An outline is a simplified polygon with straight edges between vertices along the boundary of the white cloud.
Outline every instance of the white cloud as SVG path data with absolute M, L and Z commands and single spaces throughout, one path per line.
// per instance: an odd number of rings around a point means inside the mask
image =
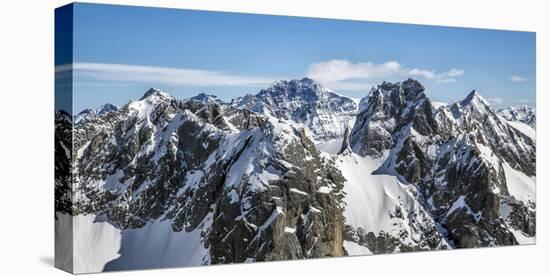
M 370 62 L 361 62 L 353 63 L 347 60 L 341 59 L 332 59 L 334 60 L 325 61 L 311 64 L 308 69 L 307 76 L 316 80 L 330 87 L 329 84 L 334 83 L 342 84 L 345 80 L 362 80 L 378 78 L 403 77 L 411 76 L 412 77 L 418 77 L 444 83 L 456 82 L 458 77 L 464 75 L 464 70 L 453 68 L 445 72 L 437 72 L 432 70 L 417 68 L 406 68 L 396 61 L 390 61 L 378 64 Z
M 307 76 L 321 82 L 333 82 L 351 79 L 361 79 L 383 77 L 401 72 L 402 70 L 401 65 L 395 61 L 391 61 L 380 64 L 375 64 L 371 62 L 364 62 L 352 63 L 346 60 L 336 59 L 312 64 L 308 67 Z
M 529 103 L 534 102 L 534 100 L 528 99 L 521 99 L 517 100 L 517 102 L 522 103 Z
M 451 70 L 446 73 L 447 77 L 455 77 L 462 76 L 464 74 L 464 70 L 453 68 Z
M 510 78 L 511 81 L 514 82 L 525 82 L 527 79 L 524 77 L 523 77 L 516 75 L 512 75 Z
M 452 83 L 457 81 L 457 79 L 453 78 L 446 78 L 442 79 L 438 79 L 437 82 L 440 83 Z
M 496 98 L 491 98 L 487 99 L 489 102 L 497 104 L 502 104 L 504 101 L 504 99 L 500 97 L 494 97 Z
M 181 85 L 204 86 L 239 86 L 262 87 L 270 84 L 278 78 L 271 77 L 238 75 L 220 71 L 161 67 L 118 64 L 92 63 L 75 63 L 71 65 L 61 65 L 56 68 L 56 74 L 61 74 L 72 69 L 75 77 L 84 80 L 121 81 L 144 82 L 154 84 L 161 83 Z
M 433 70 L 430 70 L 414 68 L 409 71 L 409 75 L 414 76 L 419 76 L 423 77 L 427 79 L 434 79 L 441 82 L 454 82 L 457 80 L 453 77 L 458 77 L 464 74 L 464 70 L 453 68 L 447 72 L 437 73 Z
M 138 82 L 147 83 L 151 85 L 164 84 L 199 86 L 235 86 L 264 87 L 270 85 L 273 81 L 284 78 L 269 76 L 262 76 L 237 74 L 221 71 L 204 70 L 188 68 L 176 68 L 120 64 L 96 63 L 76 63 L 67 65 L 56 66 L 56 75 L 60 77 L 65 75 L 73 70 L 73 76 L 81 82 L 94 83 L 100 83 L 97 81 L 123 82 Z M 379 64 L 368 62 L 353 63 L 347 60 L 339 59 L 334 59 L 327 61 L 311 64 L 308 69 L 306 75 L 335 90 L 364 91 L 371 88 L 373 79 L 379 80 L 394 77 L 404 78 L 410 76 L 433 80 L 440 83 L 456 82 L 458 77 L 462 75 L 465 71 L 454 68 L 446 72 L 439 72 L 418 68 L 406 68 L 394 60 Z
M 432 79 L 436 78 L 436 73 L 432 70 L 428 70 L 415 68 L 409 71 L 409 75 L 414 76 L 420 76 L 428 79 Z

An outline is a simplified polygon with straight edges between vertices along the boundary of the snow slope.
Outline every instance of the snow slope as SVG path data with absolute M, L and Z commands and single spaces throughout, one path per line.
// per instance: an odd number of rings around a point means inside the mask
M 350 256 L 354 256 L 371 255 L 373 254 L 367 247 L 363 246 L 351 241 L 344 241 L 343 244 L 344 247 Z
M 432 106 L 436 109 L 440 108 L 438 107 L 446 106 L 449 104 L 445 102 L 441 102 L 431 101 Z
M 395 206 L 398 205 L 398 198 L 407 198 L 407 195 L 401 185 L 395 177 L 386 175 L 372 175 L 372 172 L 378 168 L 381 162 L 370 157 L 363 157 L 353 154 L 350 156 L 342 156 L 338 164 L 347 182 L 343 189 L 346 194 L 345 201 L 347 206 L 344 213 L 347 222 L 354 227 L 363 227 L 368 232 L 372 231 L 376 233 L 382 230 L 389 232 L 395 230 L 392 226 L 388 214 L 395 210 Z
M 417 241 L 423 240 L 416 224 L 421 224 L 425 227 L 436 227 L 435 223 L 411 193 L 414 188 L 400 182 L 396 177 L 391 175 L 373 174 L 380 166 L 385 158 L 373 158 L 369 156 L 362 157 L 354 153 L 338 156 L 336 164 L 346 179 L 346 183 L 343 190 L 345 194 L 344 201 L 346 205 L 344 215 L 347 224 L 351 225 L 354 229 L 363 228 L 367 233 L 372 231 L 375 235 L 386 233 L 394 237 L 400 237 L 403 230 L 408 234 L 401 242 L 412 246 L 417 245 Z M 418 214 L 412 221 L 410 216 L 398 217 L 395 214 L 398 209 L 403 214 Z M 346 248 L 355 246 L 348 244 Z M 447 245 L 444 240 L 443 244 Z M 360 252 L 355 250 L 351 251 Z
M 62 255 L 73 252 L 73 269 L 74 274 L 134 269 L 143 269 L 187 266 L 195 266 L 209 263 L 209 254 L 202 241 L 201 230 L 208 227 L 212 216 L 208 216 L 200 227 L 190 232 L 173 232 L 170 221 L 157 221 L 149 223 L 144 227 L 139 229 L 120 230 L 106 222 L 96 222 L 96 215 L 77 215 L 72 218 L 73 245 L 70 241 L 71 233 L 65 232 L 71 229 L 71 216 L 57 212 L 56 226 L 58 230 L 66 230 L 56 232 L 56 254 Z M 71 257 L 67 255 L 63 258 L 58 258 L 70 262 Z M 70 267 L 71 263 L 67 263 L 62 267 Z M 69 249 L 72 244 L 73 250 Z
M 535 141 L 536 139 L 536 131 L 530 126 L 526 124 L 521 122 L 507 121 L 507 123 L 515 129 L 519 131 L 524 134 L 530 138 Z
M 315 146 L 317 150 L 331 154 L 337 154 L 340 150 L 342 147 L 343 137 L 341 138 L 333 139 L 325 142 L 321 142 L 316 144 Z
M 505 162 L 503 162 L 503 166 L 505 174 L 508 192 L 518 200 L 528 204 L 529 201 L 536 202 L 536 177 L 529 177 L 523 173 L 513 169 L 512 167 Z
M 78 215 L 73 217 L 74 235 L 74 273 L 85 273 L 93 271 L 102 271 L 106 263 L 118 257 L 118 253 L 121 243 L 120 231 L 109 223 L 105 222 L 95 222 L 96 215 Z
M 202 229 L 210 227 L 211 216 L 207 216 L 200 227 L 190 232 L 183 230 L 179 232 L 174 232 L 171 225 L 170 221 L 156 221 L 148 223 L 144 228 L 123 230 L 121 233 L 121 238 L 120 257 L 108 263 L 105 267 L 105 271 L 110 271 L 134 269 L 145 269 L 190 266 L 197 266 L 203 264 L 209 264 L 209 254 L 202 241 L 201 234 Z
M 536 242 L 536 236 L 530 237 L 524 234 L 521 230 L 516 230 L 518 229 L 511 228 L 510 231 L 511 231 L 518 242 L 518 243 L 522 245 L 531 244 L 535 244 Z
M 75 274 L 80 273 L 100 272 L 103 271 L 105 264 L 114 259 L 120 256 L 118 253 L 121 243 L 121 235 L 119 230 L 110 224 L 105 222 L 95 222 L 96 215 L 78 215 L 71 218 L 70 214 L 56 213 L 57 220 L 55 221 L 56 225 L 56 255 L 70 254 L 72 251 L 73 257 L 67 255 L 61 258 L 55 258 L 69 262 L 73 259 L 72 267 Z M 62 267 L 70 267 L 71 263 L 65 263 Z M 72 230 L 72 233 L 66 232 Z M 73 241 L 71 244 L 71 236 Z

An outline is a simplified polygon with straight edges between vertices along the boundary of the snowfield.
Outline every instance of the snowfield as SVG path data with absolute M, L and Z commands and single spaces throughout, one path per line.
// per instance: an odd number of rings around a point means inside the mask
M 513 169 L 505 162 L 503 162 L 503 166 L 505 174 L 508 192 L 518 200 L 528 204 L 529 201 L 536 202 L 536 178 L 527 176 L 523 173 Z
M 352 153 L 348 155 L 338 156 L 336 164 L 346 180 L 343 190 L 345 194 L 344 201 L 346 205 L 344 212 L 345 221 L 355 229 L 361 227 L 367 232 L 372 232 L 378 235 L 381 231 L 394 236 L 399 236 L 401 230 L 405 230 L 408 235 L 403 241 L 405 244 L 414 245 L 421 239 L 418 229 L 413 225 L 418 222 L 428 226 L 435 227 L 435 223 L 432 219 L 410 192 L 406 184 L 401 183 L 396 177 L 391 175 L 373 174 L 383 163 L 385 158 L 376 159 L 368 156 L 364 157 Z M 392 217 L 396 210 L 400 210 L 404 214 L 414 213 L 419 214 L 416 222 L 406 215 L 402 218 Z M 352 252 L 362 252 L 356 250 Z
M 105 267 L 105 271 L 112 271 L 134 269 L 144 269 L 188 266 L 196 266 L 205 264 L 209 264 L 209 254 L 202 241 L 201 234 L 202 229 L 207 228 L 211 222 L 211 217 L 209 214 L 198 228 L 190 232 L 183 230 L 179 232 L 174 232 L 169 221 L 157 221 L 151 222 L 141 229 L 136 229 L 122 230 L 120 236 L 121 238 L 120 257 L 109 262 Z
M 151 222 L 141 229 L 120 230 L 106 222 L 96 222 L 96 215 L 77 215 L 72 218 L 73 233 L 57 231 L 55 236 L 56 240 L 56 255 L 67 255 L 60 259 L 71 261 L 70 253 L 73 252 L 73 264 L 67 263 L 59 265 L 63 267 L 73 267 L 74 274 L 135 269 L 144 269 L 189 266 L 195 266 L 209 264 L 209 254 L 202 241 L 201 234 L 202 227 L 190 232 L 173 232 L 170 221 L 159 221 Z M 71 216 L 57 212 L 56 228 L 62 230 L 71 229 Z M 212 217 L 208 216 L 200 226 L 207 227 Z M 73 244 L 69 240 L 74 233 Z
M 96 215 L 79 215 L 71 217 L 70 215 L 57 213 L 56 228 L 56 255 L 61 253 L 68 254 L 72 253 L 74 258 L 72 265 L 74 274 L 81 273 L 99 272 L 104 270 L 105 264 L 119 257 L 119 250 L 121 246 L 121 234 L 119 230 L 110 224 L 105 222 L 95 222 Z M 62 259 L 71 260 L 70 256 L 66 256 Z M 58 230 L 71 231 L 72 229 L 72 234 Z M 73 237 L 73 243 L 69 240 Z M 69 266 L 72 264 L 64 264 Z
M 354 242 L 348 241 L 344 241 L 343 245 L 346 251 L 348 252 L 349 256 L 354 256 L 371 255 L 373 254 L 367 247 L 360 245 Z
M 515 129 L 519 131 L 530 138 L 534 141 L 536 141 L 536 132 L 533 128 L 526 124 L 521 122 L 507 121 L 507 123 Z
M 337 154 L 340 150 L 342 146 L 343 138 L 339 138 L 331 140 L 325 142 L 321 142 L 315 145 L 317 149 L 317 150 L 331 154 Z

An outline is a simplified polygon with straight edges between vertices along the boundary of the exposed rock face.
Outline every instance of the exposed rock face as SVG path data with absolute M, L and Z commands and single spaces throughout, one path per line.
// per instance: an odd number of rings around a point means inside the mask
M 344 154 L 351 152 L 351 150 L 349 142 L 349 128 L 346 128 L 344 134 L 342 144 L 340 149 L 338 153 L 339 155 Z
M 209 263 L 225 263 L 344 255 L 342 244 L 342 213 L 338 203 L 338 194 L 344 180 L 337 170 L 323 160 L 303 130 L 248 110 L 219 105 L 216 101 L 179 101 L 158 90 L 150 90 L 137 102 L 133 102 L 114 112 L 79 123 L 75 129 L 75 144 L 78 149 L 75 166 L 77 167 L 75 213 L 95 213 L 120 229 L 138 229 L 155 220 L 170 220 L 174 231 L 192 231 L 203 228 L 203 246 L 210 249 Z M 318 192 L 321 187 L 330 188 L 331 192 Z
M 536 110 L 534 107 L 524 106 L 513 106 L 498 110 L 498 114 L 508 121 L 516 122 L 520 122 L 526 124 L 536 130 Z
M 80 121 L 90 120 L 98 116 L 101 116 L 111 112 L 117 111 L 115 110 L 119 109 L 115 106 L 107 103 L 101 106 L 95 110 L 90 109 L 86 109 L 80 112 L 75 118 L 74 122 L 77 123 L 82 122 Z
M 71 189 L 72 185 L 71 162 L 73 153 L 72 140 L 72 118 L 66 111 L 57 111 L 55 114 L 55 160 L 55 210 L 63 213 L 72 214 L 72 206 Z
M 437 131 L 437 125 L 433 117 L 431 103 L 424 93 L 424 87 L 417 81 L 410 79 L 402 83 L 395 84 L 386 82 L 371 91 L 366 105 L 358 115 L 357 120 L 351 132 L 350 142 L 351 146 L 355 152 L 361 155 L 380 156 L 382 152 L 389 149 L 393 143 L 393 137 L 399 131 L 409 124 L 413 127 L 422 135 L 430 135 Z
M 353 99 L 338 94 L 333 91 L 322 86 L 310 78 L 305 78 L 301 80 L 283 81 L 276 82 L 270 87 L 261 91 L 256 95 L 249 95 L 235 99 L 231 104 L 232 106 L 249 109 L 256 112 L 270 115 L 279 119 L 289 120 L 304 127 L 312 139 L 316 141 L 324 141 L 341 137 L 344 132 L 346 127 L 353 125 L 358 107 Z
M 186 100 L 179 100 L 154 88 L 146 92 L 141 99 L 117 108 L 111 105 L 83 112 L 74 118 L 63 112 L 56 113 L 56 211 L 75 215 L 91 214 L 121 230 L 122 240 L 133 231 L 144 231 L 142 240 L 152 237 L 148 226 L 166 223 L 171 233 L 189 237 L 188 243 L 198 247 L 181 251 L 203 252 L 192 265 L 278 260 L 517 244 L 536 235 L 534 184 L 536 155 L 535 140 L 507 123 L 475 90 L 460 102 L 434 108 L 420 83 L 412 79 L 396 83 L 383 82 L 358 103 L 321 86 L 310 79 L 277 82 L 257 95 L 248 95 L 226 103 L 211 95 L 201 94 Z M 317 150 L 315 144 L 321 141 L 337 141 L 333 154 Z M 106 267 L 114 269 L 121 265 L 112 263 Z M 132 263 L 140 260 L 128 257 Z
M 534 225 L 534 200 L 521 202 L 508 192 L 505 166 L 529 177 L 535 175 L 535 142 L 507 124 L 477 92 L 473 91 L 462 101 L 433 110 L 419 83 L 410 79 L 402 83 L 391 84 L 384 83 L 370 93 L 367 107 L 359 114 L 350 138 L 352 149 L 361 156 L 381 157 L 385 160 L 376 173 L 399 176 L 404 183 L 413 184 L 419 201 L 440 226 L 452 247 L 472 247 L 517 244 L 513 231 L 519 230 L 524 233 L 534 233 L 530 230 Z M 514 217 L 503 209 L 522 214 Z M 522 221 L 520 216 L 529 219 Z

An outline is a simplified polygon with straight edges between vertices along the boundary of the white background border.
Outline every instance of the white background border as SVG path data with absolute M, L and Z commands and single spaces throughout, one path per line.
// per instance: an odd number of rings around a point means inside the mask
M 460 1 L 388 0 L 366 1 L 335 0 L 330 1 L 282 0 L 233 0 L 229 1 L 197 0 L 113 1 L 106 0 L 100 2 L 109 3 L 256 13 L 392 22 L 533 31 L 537 31 L 537 138 L 538 142 L 537 157 L 537 245 L 487 249 L 454 250 L 454 251 L 323 259 L 304 261 L 281 262 L 133 272 L 135 274 L 113 273 L 108 275 L 219 275 L 343 275 L 347 274 L 376 275 L 532 275 L 550 271 L 546 203 L 549 179 L 549 149 L 550 139 L 545 122 L 549 117 L 548 85 L 550 77 L 548 70 L 550 9 L 544 1 L 498 1 L 464 0 Z M 69 2 L 56 0 L 20 1 L 0 1 L 0 4 L 0 146 L 0 275 L 61 275 L 66 274 L 53 268 L 53 120 L 54 8 Z

